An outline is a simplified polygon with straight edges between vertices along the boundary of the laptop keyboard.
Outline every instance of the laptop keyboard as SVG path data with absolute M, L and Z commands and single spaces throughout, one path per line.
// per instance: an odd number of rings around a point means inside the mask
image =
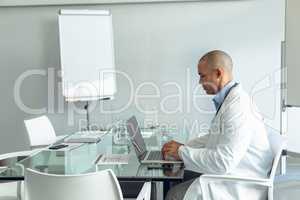
M 147 160 L 163 160 L 163 157 L 161 151 L 150 151 L 149 156 L 148 155 Z

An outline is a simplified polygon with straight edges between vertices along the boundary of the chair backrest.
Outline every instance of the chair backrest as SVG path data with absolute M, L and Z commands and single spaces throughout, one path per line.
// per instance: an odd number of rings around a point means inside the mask
M 26 127 L 31 147 L 38 146 L 48 145 L 54 143 L 56 140 L 56 135 L 53 127 L 50 121 L 47 116 L 42 116 L 40 117 L 39 117 L 27 120 L 24 120 L 25 126 Z
M 277 167 L 279 163 L 282 152 L 286 147 L 287 143 L 287 141 L 286 137 L 283 136 L 278 133 L 268 131 L 268 137 L 270 145 L 272 150 L 273 156 L 273 162 L 272 167 L 270 173 L 270 179 L 273 180 L 275 176 Z
M 43 173 L 38 172 L 30 169 L 25 169 L 25 195 L 26 199 L 33 200 L 97 200 L 101 199 L 118 200 L 123 200 L 121 189 L 115 176 L 111 170 L 106 170 L 88 174 L 74 175 L 51 175 Z

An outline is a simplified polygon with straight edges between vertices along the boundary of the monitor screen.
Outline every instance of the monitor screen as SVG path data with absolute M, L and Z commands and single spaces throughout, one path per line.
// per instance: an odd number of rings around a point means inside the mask
M 128 120 L 127 121 L 127 130 L 128 132 L 133 145 L 135 148 L 136 153 L 139 158 L 140 158 L 145 155 L 147 151 L 146 146 L 146 145 L 143 138 L 141 134 L 140 127 L 139 129 L 138 123 L 135 116 L 133 116 Z

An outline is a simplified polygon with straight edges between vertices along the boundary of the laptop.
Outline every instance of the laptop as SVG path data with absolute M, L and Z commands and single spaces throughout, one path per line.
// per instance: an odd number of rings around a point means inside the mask
M 183 163 L 182 161 L 172 160 L 164 160 L 161 151 L 147 151 L 146 145 L 143 138 L 135 116 L 132 116 L 131 118 L 127 120 L 127 130 L 131 139 L 131 141 L 135 149 L 138 158 L 141 163 L 150 164 L 176 164 Z

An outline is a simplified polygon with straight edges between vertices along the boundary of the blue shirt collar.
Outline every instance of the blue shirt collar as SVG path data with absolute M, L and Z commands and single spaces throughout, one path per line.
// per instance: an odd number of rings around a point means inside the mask
M 235 83 L 236 82 L 232 80 L 229 82 L 216 94 L 212 100 L 213 100 L 216 110 L 220 109 L 219 108 L 222 104 L 227 94 L 234 85 Z

